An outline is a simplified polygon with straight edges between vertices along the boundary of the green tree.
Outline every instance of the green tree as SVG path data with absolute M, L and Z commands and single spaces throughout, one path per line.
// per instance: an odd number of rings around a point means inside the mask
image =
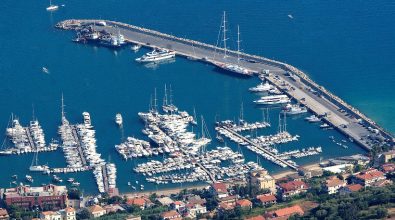
M 81 220 L 84 219 L 89 219 L 93 217 L 89 211 L 88 209 L 84 208 L 82 209 L 77 214 L 77 219 Z

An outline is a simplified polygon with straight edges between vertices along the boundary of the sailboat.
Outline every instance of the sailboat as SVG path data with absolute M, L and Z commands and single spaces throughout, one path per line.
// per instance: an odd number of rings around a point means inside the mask
M 29 166 L 29 171 L 34 172 L 43 172 L 48 170 L 50 168 L 46 165 L 38 165 L 38 151 L 36 150 L 35 154 L 32 161 L 30 168 Z
M 245 76 L 249 77 L 253 75 L 254 72 L 250 70 L 239 65 L 240 59 L 240 35 L 239 24 L 238 26 L 238 33 L 237 43 L 238 47 L 237 50 L 237 64 L 222 62 L 213 62 L 214 65 L 220 68 L 229 72 L 236 73 L 240 76 Z M 224 11 L 222 24 L 221 27 L 223 31 L 223 35 L 224 49 L 224 55 L 223 59 L 226 60 L 228 56 L 227 53 L 226 41 L 228 40 L 226 37 L 226 30 L 227 32 L 226 25 L 226 12 Z
M 194 114 L 193 119 L 191 122 L 191 124 L 196 125 L 197 125 L 197 118 L 195 108 L 193 110 Z
M 51 1 L 51 0 L 50 1 L 50 5 L 45 9 L 48 11 L 54 11 L 58 10 L 59 6 L 57 5 L 53 5 Z

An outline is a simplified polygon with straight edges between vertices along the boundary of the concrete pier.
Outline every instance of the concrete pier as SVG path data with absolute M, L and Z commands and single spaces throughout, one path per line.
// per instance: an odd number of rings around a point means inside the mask
M 227 56 L 224 58 L 224 49 L 204 43 L 188 39 L 181 38 L 156 31 L 127 24 L 113 21 L 101 20 L 67 20 L 57 24 L 57 28 L 74 30 L 86 25 L 90 25 L 101 22 L 105 22 L 107 26 L 96 26 L 96 30 L 104 30 L 110 33 L 115 34 L 121 33 L 125 38 L 129 42 L 142 45 L 151 48 L 167 48 L 175 51 L 177 55 L 194 58 L 200 61 L 211 63 L 215 62 L 237 64 L 257 73 L 264 74 L 266 79 L 280 88 L 297 101 L 305 105 L 314 113 L 322 117 L 324 121 L 332 126 L 367 150 L 370 150 L 373 146 L 387 144 L 394 145 L 394 137 L 361 112 L 313 81 L 304 73 L 298 69 L 288 64 L 258 56 L 230 50 L 227 50 Z

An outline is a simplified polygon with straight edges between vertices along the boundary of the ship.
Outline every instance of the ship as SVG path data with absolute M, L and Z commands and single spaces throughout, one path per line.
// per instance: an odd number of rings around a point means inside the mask
M 284 109 L 280 112 L 284 114 L 291 115 L 302 114 L 307 112 L 307 108 L 303 106 L 301 106 L 297 104 L 288 104 L 283 108 Z
M 123 122 L 123 119 L 121 114 L 119 113 L 117 113 L 115 119 L 115 121 L 118 126 L 122 126 Z
M 155 62 L 164 60 L 171 59 L 175 57 L 175 51 L 173 51 L 165 49 L 158 49 L 160 50 L 155 49 L 152 51 L 147 53 L 141 57 L 136 59 L 137 62 Z
M 213 62 L 213 64 L 221 69 L 234 73 L 236 73 L 240 76 L 244 76 L 249 77 L 253 75 L 254 73 L 254 72 L 248 69 L 236 64 L 225 63 L 217 62 Z
M 263 82 L 258 85 L 255 87 L 253 87 L 249 88 L 249 91 L 254 92 L 266 92 L 272 90 L 274 88 L 271 84 L 266 81 L 264 84 Z
M 285 95 L 274 95 L 272 96 L 266 96 L 262 97 L 258 100 L 255 100 L 254 103 L 258 104 L 267 105 L 282 104 L 289 103 L 290 101 L 289 97 Z

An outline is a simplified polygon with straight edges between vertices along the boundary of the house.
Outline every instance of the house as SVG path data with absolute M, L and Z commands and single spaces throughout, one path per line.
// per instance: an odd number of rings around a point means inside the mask
M 203 214 L 207 213 L 207 211 L 206 206 L 203 206 L 197 203 L 195 204 L 189 204 L 191 203 L 187 204 L 185 208 L 187 216 L 191 218 L 197 218 L 195 217 L 199 214 Z
M 126 220 L 141 220 L 141 216 L 128 215 L 125 219 Z
M 219 198 L 224 198 L 224 197 L 228 196 L 227 185 L 224 183 L 217 182 L 212 185 L 211 190 L 212 194 Z
M 283 183 L 279 185 L 283 199 L 303 193 L 307 191 L 308 187 L 306 183 L 302 181 L 288 181 L 290 182 Z
M 172 211 L 163 212 L 161 215 L 161 219 L 166 220 L 182 220 L 182 216 L 176 211 L 174 210 L 170 210 Z
M 375 182 L 370 185 L 373 187 L 384 187 L 392 184 L 392 181 L 387 179 L 383 180 L 380 180 Z
M 31 187 L 26 185 L 18 186 L 14 188 L 3 189 L 3 199 L 8 207 L 9 206 L 13 205 L 28 209 L 32 209 L 34 207 L 38 207 L 43 210 L 44 209 L 59 210 L 65 208 L 68 200 L 67 195 L 67 190 L 66 186 L 58 186 L 50 184 L 45 186 L 37 187 Z
M 382 154 L 381 153 L 380 159 L 381 163 L 387 163 L 394 159 L 395 159 L 395 150 L 391 150 L 391 151 L 386 152 Z
M 218 205 L 218 210 L 221 212 L 230 211 L 228 210 L 233 210 L 235 208 L 235 204 L 234 203 L 220 202 Z
M 111 205 L 107 205 L 103 207 L 106 211 L 107 214 L 111 213 L 115 213 L 119 211 L 125 211 L 125 209 L 119 205 L 115 204 L 109 204 Z
M 339 188 L 339 194 L 342 195 L 348 194 L 354 192 L 356 192 L 362 189 L 363 187 L 362 185 L 358 184 L 349 184 L 351 185 L 346 185 L 346 186 L 341 188 L 340 190 Z
M 186 197 L 186 203 L 195 204 L 205 205 L 206 203 L 206 199 L 203 198 L 203 199 L 198 195 L 190 195 Z
M 62 219 L 65 220 L 76 220 L 76 211 L 73 207 L 69 207 L 67 208 L 66 208 L 62 210 L 60 210 L 61 216 L 62 214 Z
M 236 201 L 238 197 L 238 195 L 232 195 L 224 197 L 218 199 L 219 202 L 223 202 L 228 203 L 235 205 Z
M 385 174 L 389 173 L 393 173 L 395 170 L 395 164 L 391 163 L 385 163 L 387 164 L 383 164 L 381 167 L 382 172 L 386 173 Z
M 81 200 L 77 199 L 68 199 L 67 203 L 67 207 L 72 207 L 76 209 L 80 209 L 82 207 L 80 206 L 85 204 L 82 204 L 81 205 Z
M 129 197 L 126 199 L 126 203 L 131 206 L 133 205 L 137 206 L 141 209 L 143 210 L 151 205 L 152 203 L 148 198 L 144 197 Z
M 265 220 L 265 218 L 261 215 L 257 215 L 259 216 L 249 217 L 251 218 L 247 218 L 244 220 Z
M 6 209 L 0 208 L 0 220 L 8 220 L 9 219 L 9 215 Z
M 268 189 L 273 193 L 277 192 L 276 191 L 275 180 L 272 176 L 269 175 L 267 170 L 261 169 L 263 170 L 255 171 L 251 172 L 250 175 L 251 183 L 259 186 L 259 189 Z
M 185 203 L 181 201 L 175 201 L 171 204 L 171 208 L 177 210 L 178 212 L 182 212 L 185 208 Z
M 125 219 L 126 220 L 141 220 L 141 216 L 128 215 Z
M 162 205 L 166 206 L 170 206 L 174 201 L 169 197 L 160 197 L 162 198 L 157 198 L 157 201 Z
M 242 200 L 237 200 L 236 203 L 236 207 L 246 208 L 251 209 L 252 207 L 252 202 L 250 200 L 246 199 L 240 199 Z
M 263 205 L 275 204 L 277 202 L 277 198 L 274 195 L 270 194 L 262 194 L 264 195 L 259 195 L 256 197 L 259 202 Z
M 62 218 L 62 216 L 60 212 L 54 211 L 45 211 L 40 213 L 40 220 L 61 220 Z
M 328 193 L 329 194 L 333 194 L 337 193 L 339 189 L 347 185 L 347 183 L 343 180 L 340 179 L 335 176 L 331 176 L 333 177 L 329 177 L 326 181 L 325 189 Z
M 293 206 L 284 208 L 276 210 L 272 212 L 270 212 L 265 216 L 271 219 L 287 219 L 291 216 L 297 214 L 301 216 L 304 215 L 304 211 L 302 209 L 299 205 L 295 205 Z
M 89 212 L 91 213 L 94 218 L 96 218 L 102 216 L 106 214 L 106 210 L 100 206 L 98 205 L 94 205 L 89 207 L 88 208 Z
M 370 186 L 375 182 L 386 179 L 383 172 L 377 170 L 377 169 L 372 168 L 358 173 L 352 176 L 351 181 L 354 183 L 360 184 L 364 186 Z

